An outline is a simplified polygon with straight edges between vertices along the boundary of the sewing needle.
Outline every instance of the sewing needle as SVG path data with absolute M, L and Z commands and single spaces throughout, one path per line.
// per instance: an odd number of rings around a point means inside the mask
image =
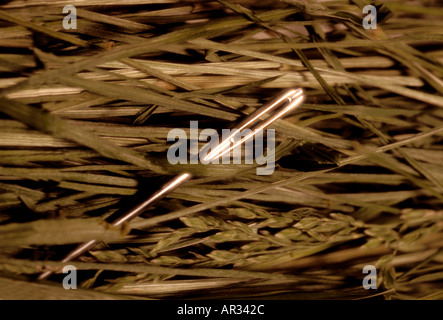
M 287 89 L 282 92 L 258 109 L 249 115 L 234 128 L 232 133 L 203 158 L 204 160 L 209 161 L 219 158 L 236 147 L 253 137 L 274 122 L 300 105 L 304 98 L 303 89 Z M 162 186 L 148 198 L 135 206 L 116 219 L 111 221 L 107 220 L 113 227 L 118 227 L 138 216 L 147 209 L 183 184 L 187 181 L 192 178 L 191 174 L 186 172 L 176 176 Z M 97 244 L 98 240 L 91 240 L 82 244 L 66 255 L 62 262 L 68 262 L 77 258 L 92 248 Z M 46 279 L 53 274 L 53 271 L 49 270 L 39 275 L 38 280 Z M 251 129 L 250 133 L 239 139 L 244 129 Z

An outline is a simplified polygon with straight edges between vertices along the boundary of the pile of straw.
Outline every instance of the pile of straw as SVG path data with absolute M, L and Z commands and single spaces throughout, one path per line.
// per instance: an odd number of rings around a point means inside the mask
M 76 1 L 76 28 L 65 29 L 63 8 L 72 1 L 14 0 L 0 6 L 0 297 L 17 299 L 134 297 L 151 298 L 250 298 L 254 297 L 304 299 L 443 299 L 443 169 L 443 45 L 443 9 L 439 1 L 423 0 L 415 1 L 391 0 L 374 3 L 377 13 L 377 29 L 365 29 L 362 24 L 366 0 L 317 1 L 313 0 L 253 1 L 104 0 Z M 201 128 L 225 128 L 280 91 L 289 87 L 302 87 L 307 97 L 302 107 L 273 126 L 276 131 L 276 171 L 271 175 L 256 175 L 256 165 L 236 165 L 170 164 L 167 160 L 169 130 L 182 127 L 188 133 L 190 120 L 198 120 Z M 185 170 L 197 176 L 118 231 L 104 226 L 101 219 L 131 205 L 136 196 L 147 196 L 162 180 Z M 78 291 L 62 289 L 63 274 L 57 274 L 44 284 L 35 279 L 45 269 L 60 270 L 62 257 L 76 244 L 95 238 L 102 243 L 70 264 L 77 268 Z M 377 268 L 376 289 L 365 289 L 363 268 L 369 264 Z

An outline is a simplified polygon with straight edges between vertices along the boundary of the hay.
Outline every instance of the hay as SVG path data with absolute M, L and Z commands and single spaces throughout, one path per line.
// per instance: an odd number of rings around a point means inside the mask
M 0 288 L 1 298 L 23 298 L 23 282 L 33 282 L 41 270 L 65 265 L 59 261 L 70 248 L 69 244 L 100 238 L 104 242 L 72 263 L 78 270 L 79 285 L 91 298 L 140 296 L 146 298 L 250 298 L 255 297 L 303 299 L 442 299 L 443 193 L 443 97 L 443 21 L 443 8 L 435 1 L 384 1 L 377 4 L 377 30 L 362 28 L 362 9 L 369 1 L 247 1 L 77 1 L 77 29 L 63 29 L 63 8 L 70 1 L 12 1 L 0 6 L 0 269 L 6 286 Z M 255 165 L 171 165 L 166 159 L 168 132 L 174 128 L 189 130 L 189 121 L 198 119 L 200 128 L 225 128 L 284 88 L 303 87 L 308 98 L 299 110 L 272 126 L 276 131 L 277 168 L 271 176 L 256 175 Z M 99 219 L 131 205 L 137 196 L 145 196 L 165 177 L 186 170 L 197 176 L 121 230 L 105 230 Z M 28 299 L 54 298 L 61 288 L 34 284 Z M 377 290 L 365 290 L 362 285 L 364 265 L 377 267 Z M 61 280 L 63 275 L 53 275 L 53 281 Z M 22 282 L 10 282 L 20 276 Z

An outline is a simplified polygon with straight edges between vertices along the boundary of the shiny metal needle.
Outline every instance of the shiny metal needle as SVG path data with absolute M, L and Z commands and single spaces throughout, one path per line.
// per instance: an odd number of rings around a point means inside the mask
M 304 98 L 302 89 L 288 89 L 283 91 L 274 98 L 252 113 L 248 116 L 235 127 L 231 135 L 222 141 L 204 157 L 204 160 L 211 161 L 220 157 L 229 152 L 239 145 L 250 139 L 262 130 L 301 104 Z M 146 209 L 176 189 L 192 177 L 190 173 L 182 173 L 172 179 L 163 185 L 153 194 L 148 198 L 131 209 L 116 219 L 111 221 L 105 220 L 115 227 L 121 226 L 122 224 L 131 220 L 139 215 Z M 96 240 L 91 240 L 80 245 L 65 257 L 61 262 L 68 262 L 75 259 L 94 247 L 98 241 Z M 45 279 L 52 275 L 54 271 L 46 271 L 39 275 L 38 279 L 41 280 Z M 240 139 L 242 130 L 251 129 L 250 133 Z

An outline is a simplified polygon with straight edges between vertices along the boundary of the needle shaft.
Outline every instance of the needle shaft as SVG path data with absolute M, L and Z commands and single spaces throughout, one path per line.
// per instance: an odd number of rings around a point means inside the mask
M 154 193 L 148 198 L 142 202 L 138 204 L 126 212 L 126 213 L 110 223 L 112 226 L 117 227 L 122 225 L 123 223 L 128 222 L 140 214 L 145 210 L 187 181 L 192 177 L 189 173 L 183 173 L 178 175 L 163 185 Z M 73 260 L 80 256 L 84 253 L 91 249 L 97 244 L 98 240 L 91 240 L 80 245 L 72 251 L 65 256 L 62 262 L 68 262 Z M 53 271 L 46 271 L 39 275 L 38 279 L 41 280 L 46 279 L 53 274 Z

